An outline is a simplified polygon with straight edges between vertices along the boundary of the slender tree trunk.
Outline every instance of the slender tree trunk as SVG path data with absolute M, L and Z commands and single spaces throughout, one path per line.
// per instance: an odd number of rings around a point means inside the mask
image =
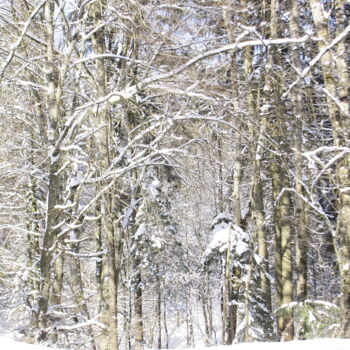
M 237 58 L 235 53 L 232 53 L 230 60 L 231 97 L 233 101 L 233 112 L 234 116 L 233 121 L 234 129 L 233 152 L 234 150 L 233 171 L 233 191 L 232 196 L 233 218 L 233 222 L 237 227 L 242 227 L 241 200 L 242 160 L 242 138 L 241 105 L 239 97 L 238 84 L 238 75 Z M 224 306 L 226 309 L 223 316 L 224 324 L 224 336 L 223 343 L 227 345 L 231 344 L 235 338 L 236 334 L 237 322 L 238 316 L 237 312 L 238 296 L 238 291 L 240 283 L 240 269 L 232 267 L 231 259 L 232 259 L 230 248 L 228 248 L 227 252 L 225 270 L 225 282 L 224 295 L 225 301 Z M 234 15 L 238 9 L 238 5 L 227 1 L 223 9 L 223 17 L 230 43 L 235 43 L 235 35 L 234 31 L 236 24 L 233 19 Z M 228 247 L 232 246 L 229 243 Z
M 281 220 L 281 242 L 282 264 L 282 290 L 283 296 L 282 303 L 285 305 L 290 304 L 293 300 L 292 264 L 292 241 L 290 223 L 290 214 L 291 200 L 290 196 L 287 192 L 281 200 L 280 206 L 282 207 L 277 209 L 281 216 L 277 219 Z M 282 334 L 282 340 L 292 340 L 294 337 L 294 328 L 292 311 L 288 311 L 283 315 Z M 285 175 L 282 183 L 284 188 L 288 188 L 289 184 L 288 178 Z
M 28 279 L 28 283 L 29 292 L 27 298 L 27 303 L 31 309 L 31 327 L 36 328 L 38 327 L 38 314 L 37 305 L 40 294 L 40 268 L 39 264 L 40 252 L 39 238 L 40 232 L 40 223 L 39 208 L 37 196 L 37 181 L 32 175 L 28 175 L 28 188 L 26 198 L 27 217 L 26 227 L 28 231 L 27 236 L 27 265 L 29 272 Z M 34 147 L 33 142 L 29 141 L 27 145 L 28 152 L 27 153 L 27 161 L 34 167 L 35 165 L 33 152 L 31 151 Z M 29 139 L 33 139 L 32 133 Z
M 267 121 L 265 116 L 262 116 L 258 132 L 259 132 L 259 136 L 257 136 L 258 142 L 257 146 L 255 148 L 255 156 L 253 173 L 252 196 L 251 200 L 252 204 L 252 226 L 254 235 L 252 238 L 253 241 L 257 240 L 257 247 L 260 264 L 258 265 L 259 273 L 259 286 L 261 290 L 261 294 L 266 313 L 263 326 L 266 339 L 273 339 L 273 325 L 272 310 L 270 273 L 268 249 L 266 228 L 267 228 L 265 211 L 263 182 L 261 178 L 263 154 L 263 147 L 265 143 L 264 135 L 267 133 Z
M 230 297 L 232 296 L 232 277 L 231 268 L 232 270 L 231 261 L 231 252 L 229 248 L 226 251 L 226 256 L 223 257 L 223 286 L 222 291 L 223 289 L 222 296 L 223 299 L 222 304 L 222 343 L 225 345 L 230 345 L 232 342 L 234 337 L 232 327 L 232 322 L 234 321 L 231 317 L 232 311 L 231 313 L 232 308 L 231 301 Z M 231 242 L 228 242 L 228 247 L 231 247 Z
M 164 327 L 165 337 L 165 349 L 168 349 L 169 347 L 169 333 L 167 323 L 167 315 L 166 304 L 164 301 L 163 306 L 163 311 L 164 309 L 163 316 Z
M 53 305 L 58 306 L 61 302 L 63 284 L 63 280 L 64 256 L 64 248 L 62 240 L 58 240 L 57 247 L 57 255 L 55 259 L 53 271 L 54 276 L 52 286 L 52 292 L 50 300 L 50 304 Z
M 286 131 L 286 127 L 284 117 L 286 113 L 280 99 L 281 94 L 280 87 L 283 82 L 282 77 L 275 74 L 273 69 L 274 65 L 281 66 L 278 55 L 275 48 L 270 48 L 267 65 L 266 80 L 264 89 L 265 99 L 263 109 L 270 119 L 270 127 L 274 132 L 274 138 L 277 142 L 281 156 L 271 155 L 271 171 L 273 190 L 273 195 L 275 203 L 274 212 L 275 242 L 275 267 L 277 299 L 277 305 L 289 304 L 293 299 L 292 274 L 292 243 L 290 215 L 291 211 L 291 200 L 289 192 L 282 190 L 289 188 L 289 179 L 286 168 L 285 157 L 288 150 L 285 145 Z M 277 316 L 277 325 L 279 333 L 283 340 L 291 340 L 294 336 L 294 330 L 292 314 L 285 308 L 282 313 Z M 278 0 L 271 0 L 270 7 L 270 23 L 271 39 L 278 37 L 278 18 L 277 11 Z
M 350 338 L 350 270 L 349 265 L 350 253 L 350 156 L 348 153 L 336 164 L 336 173 L 338 197 L 337 208 L 338 210 L 335 245 L 335 249 L 337 257 L 340 275 L 341 303 L 341 336 Z M 346 51 L 346 44 L 344 40 L 336 46 L 337 52 L 336 58 L 332 56 L 332 51 L 328 50 L 320 59 L 324 80 L 325 89 L 328 91 L 327 99 L 328 109 L 332 125 L 334 145 L 337 147 L 348 147 L 348 141 L 350 138 L 350 123 L 348 115 L 350 110 L 348 100 L 348 66 L 345 59 Z M 318 44 L 321 50 L 325 48 L 331 41 L 331 36 L 327 22 L 324 15 L 323 4 L 316 0 L 310 0 L 313 18 L 318 36 L 322 39 Z M 344 3 L 336 0 L 335 4 L 337 24 L 337 35 L 341 34 L 345 28 L 346 18 L 344 14 Z
M 188 291 L 186 291 L 186 319 L 187 339 L 187 346 L 190 347 L 194 347 L 194 336 L 193 317 L 192 312 L 191 297 L 191 293 Z
M 61 309 L 60 305 L 61 303 L 63 285 L 64 263 L 64 246 L 61 238 L 57 238 L 56 251 L 57 253 L 54 261 L 52 275 L 53 275 L 52 282 L 52 286 L 50 298 L 50 304 L 52 308 L 57 309 Z M 55 327 L 51 332 L 50 340 L 54 343 L 57 343 L 58 339 L 58 333 Z M 54 316 L 50 319 L 54 320 L 58 318 Z
M 253 171 L 250 202 L 251 210 L 251 223 L 252 227 L 251 240 L 256 244 L 251 247 L 253 252 L 257 251 L 260 263 L 257 266 L 259 270 L 259 285 L 261 292 L 261 296 L 264 307 L 262 309 L 264 320 L 262 325 L 264 329 L 265 339 L 273 339 L 273 325 L 271 295 L 271 290 L 269 262 L 267 239 L 267 229 L 264 199 L 264 185 L 262 179 L 264 152 L 266 146 L 267 124 L 267 120 L 268 116 L 261 112 L 259 113 L 259 106 L 258 101 L 260 97 L 259 90 L 259 82 L 255 80 L 253 73 L 254 71 L 253 58 L 254 48 L 247 47 L 243 49 L 244 61 L 244 69 L 246 85 L 246 103 L 248 114 L 248 118 L 247 122 L 249 129 L 249 134 L 252 141 L 250 154 L 253 159 Z M 243 16 L 245 25 L 249 26 L 252 16 L 248 11 L 244 11 Z M 245 10 L 253 3 L 249 0 L 243 0 L 242 2 Z M 254 263 L 251 259 L 249 270 Z M 246 326 L 245 336 L 247 339 L 247 328 Z M 261 18 L 262 22 L 267 18 Z
M 79 241 L 81 237 L 81 233 L 80 229 L 76 229 L 71 231 L 70 235 L 70 239 L 74 242 L 70 244 L 70 250 L 74 255 L 67 261 L 67 265 L 69 270 L 72 290 L 76 305 L 77 313 L 79 313 L 89 321 L 91 317 L 88 307 L 87 300 L 85 296 L 84 289 L 84 285 L 82 277 L 81 261 L 79 257 L 80 249 L 80 245 Z M 71 218 L 76 217 L 77 213 L 78 206 L 80 194 L 77 187 L 71 187 L 70 190 L 70 203 L 76 203 L 74 207 L 70 210 L 69 214 Z M 96 350 L 96 345 L 95 332 L 93 327 L 89 327 L 90 334 L 92 338 L 91 342 L 92 346 L 92 350 Z M 76 321 L 78 324 L 79 320 L 77 317 Z
M 223 263 L 223 287 L 222 324 L 222 340 L 223 344 L 228 345 L 232 344 L 232 343 L 235 338 L 237 325 L 238 315 L 237 313 L 238 309 L 237 305 L 238 305 L 239 290 L 241 281 L 241 269 L 237 266 L 233 267 L 232 259 L 233 259 L 232 253 L 230 248 L 228 248 L 225 253 L 225 256 L 222 257 Z M 231 247 L 231 243 L 230 238 L 228 242 L 228 247 Z M 231 239 L 231 232 L 229 236 Z
M 211 296 L 209 280 L 209 273 L 206 273 L 205 282 L 205 287 L 202 293 L 201 294 L 201 300 L 203 316 L 205 323 L 205 336 L 206 334 L 205 342 L 208 346 L 212 344 L 213 338 L 213 334 L 212 313 L 212 309 Z
M 157 341 L 157 349 L 161 349 L 162 347 L 162 334 L 161 317 L 162 319 L 161 313 L 162 315 L 161 308 L 161 302 L 162 298 L 161 291 L 161 283 L 159 273 L 159 267 L 157 264 L 157 323 L 158 321 L 157 328 L 158 328 L 157 331 L 158 336 Z
M 134 263 L 134 290 L 135 296 L 134 300 L 135 320 L 134 330 L 135 334 L 135 349 L 140 350 L 138 349 L 143 349 L 144 345 L 144 337 L 143 320 L 142 297 L 142 286 L 141 263 L 140 258 L 141 257 L 137 256 Z
M 217 206 L 220 213 L 223 213 L 225 209 L 224 188 L 223 167 L 223 151 L 222 146 L 223 148 L 222 141 L 220 135 L 219 136 L 217 131 L 214 135 L 216 139 L 218 152 L 219 169 L 219 176 L 218 201 Z
M 252 280 L 254 264 L 254 257 L 253 259 L 254 253 L 254 248 L 251 243 L 251 252 L 249 262 L 248 272 L 246 276 L 245 284 L 244 297 L 244 325 L 243 340 L 244 342 L 248 342 L 252 340 L 251 334 L 250 331 L 251 317 L 249 308 L 250 300 L 250 288 Z M 237 293 L 239 292 L 237 289 Z
M 205 345 L 208 346 L 210 345 L 210 337 L 209 324 L 207 310 L 206 306 L 206 302 L 203 295 L 202 294 L 201 301 L 202 311 L 204 320 L 205 332 Z
M 205 272 L 205 279 L 203 289 L 201 292 L 201 303 L 203 316 L 205 324 L 205 342 L 207 346 L 211 345 L 213 342 L 213 331 L 212 306 L 210 284 L 210 277 L 209 272 Z
M 341 263 L 340 267 L 341 287 L 341 306 L 342 310 L 341 329 L 340 336 L 350 339 L 350 242 L 350 154 L 347 153 L 337 167 L 337 178 L 339 194 L 337 227 L 336 231 L 340 249 L 340 253 Z M 350 111 L 349 98 L 349 65 L 346 57 L 350 45 L 343 40 L 337 46 L 337 54 L 335 57 L 337 72 L 337 77 L 338 85 L 337 90 L 340 103 L 340 119 L 341 129 L 336 131 L 341 134 L 336 138 L 336 143 L 349 147 L 350 133 L 350 120 L 349 115 Z M 335 4 L 337 27 L 337 35 L 339 35 L 345 30 L 346 24 L 349 24 L 349 18 L 345 13 L 345 8 L 346 4 L 340 0 L 336 0 Z
M 292 242 L 290 217 L 291 213 L 291 197 L 289 192 L 282 190 L 290 188 L 289 178 L 283 167 L 279 164 L 280 160 L 273 157 L 272 176 L 273 191 L 275 203 L 274 213 L 275 229 L 275 266 L 277 294 L 277 305 L 280 306 L 291 303 L 293 300 L 292 267 Z M 278 324 L 278 328 L 283 340 L 289 340 L 293 339 L 294 335 L 293 318 L 291 313 L 288 308 L 283 310 L 282 314 L 277 318 Z
M 307 281 L 308 259 L 307 215 L 307 207 L 299 195 L 296 195 L 295 199 L 296 213 L 296 261 L 297 283 L 297 298 L 300 303 L 307 299 Z M 303 195 L 304 194 L 303 183 L 303 159 L 302 155 L 303 149 L 303 126 L 304 120 L 302 107 L 303 105 L 303 101 L 302 90 L 300 86 L 296 86 L 292 94 L 292 99 L 295 130 L 294 144 L 295 150 L 295 187 L 297 194 Z M 300 37 L 299 20 L 299 8 L 297 0 L 293 0 L 290 5 L 290 31 L 292 37 Z M 301 71 L 301 66 L 300 57 L 301 53 L 299 47 L 292 47 L 292 59 L 294 67 Z
M 40 271 L 39 266 L 39 258 L 40 254 L 39 245 L 39 219 L 38 210 L 39 210 L 36 197 L 36 192 L 35 179 L 30 177 L 28 189 L 27 200 L 28 203 L 27 208 L 29 208 L 27 225 L 27 229 L 29 232 L 27 235 L 27 263 L 29 271 L 29 282 L 28 284 L 30 291 L 27 302 L 32 310 L 31 322 L 31 326 L 38 327 L 37 301 L 40 294 L 40 288 L 39 275 Z
M 43 241 L 40 262 L 41 281 L 39 307 L 39 327 L 41 330 L 41 339 L 45 339 L 47 335 L 48 320 L 47 315 L 52 284 L 51 278 L 52 264 L 53 259 L 56 252 L 57 229 L 55 227 L 59 221 L 59 210 L 55 207 L 59 204 L 60 192 L 60 176 L 58 173 L 61 161 L 59 149 L 56 148 L 55 143 L 58 138 L 60 117 L 59 110 L 60 95 L 59 80 L 59 74 L 55 65 L 54 52 L 54 43 L 55 43 L 53 18 L 55 5 L 53 1 L 47 1 L 45 5 L 45 14 L 47 37 L 47 50 L 46 54 L 47 68 L 48 98 L 49 110 L 48 137 L 50 146 L 49 186 L 48 189 L 46 226 Z
M 108 332 L 101 334 L 99 341 L 99 350 L 118 350 L 118 319 L 117 315 L 118 299 L 118 277 L 119 271 L 117 267 L 117 256 L 119 243 L 115 240 L 121 235 L 118 235 L 116 221 L 117 210 L 113 194 L 113 187 L 104 193 L 101 199 L 101 232 L 102 242 L 107 252 L 102 261 L 101 284 L 101 300 L 100 307 L 101 319 L 108 327 Z M 110 140 L 110 123 L 108 109 L 100 110 L 95 117 L 95 125 L 96 129 L 100 128 L 95 135 L 96 139 L 98 168 L 100 174 L 109 167 L 111 159 Z M 96 61 L 96 71 L 97 97 L 101 98 L 106 95 L 106 90 L 107 78 L 104 58 L 98 58 Z M 101 55 L 105 53 L 105 32 L 102 27 L 92 35 L 92 43 L 93 49 L 96 55 Z M 103 21 L 103 13 L 106 6 L 105 0 L 100 0 L 91 4 L 91 17 L 96 26 L 100 25 Z M 108 184 L 101 183 L 101 189 Z
M 125 347 L 127 350 L 131 350 L 132 349 L 131 338 L 132 338 L 131 334 L 132 312 L 132 289 L 127 287 L 129 286 L 125 286 L 124 290 L 124 294 L 123 296 L 125 300 L 124 309 L 124 320 L 123 324 L 124 326 L 123 333 L 125 341 Z M 125 267 L 125 270 L 128 271 L 128 267 Z
M 270 280 L 268 276 L 270 272 L 269 266 L 267 244 L 265 214 L 263 199 L 264 194 L 263 192 L 263 188 L 258 169 L 261 169 L 259 164 L 257 166 L 257 172 L 255 176 L 256 182 L 253 189 L 254 193 L 254 207 L 255 226 L 257 231 L 258 247 L 258 254 L 261 262 L 260 267 L 260 286 L 263 296 L 264 303 L 267 309 L 271 312 L 272 309 L 271 304 L 271 287 Z

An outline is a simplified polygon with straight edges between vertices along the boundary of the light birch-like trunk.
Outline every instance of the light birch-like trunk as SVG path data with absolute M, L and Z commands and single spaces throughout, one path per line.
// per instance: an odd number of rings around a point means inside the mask
M 336 173 L 338 197 L 337 206 L 337 222 L 335 242 L 335 249 L 337 257 L 340 275 L 341 305 L 341 336 L 350 338 L 350 269 L 349 267 L 350 255 L 350 156 L 348 152 L 336 165 Z M 348 94 L 349 68 L 346 62 L 346 44 L 344 40 L 337 44 L 335 56 L 330 49 L 320 59 L 324 80 L 324 86 L 328 93 L 327 98 L 328 109 L 332 125 L 334 145 L 338 147 L 349 147 L 350 131 L 350 120 L 348 116 L 350 111 L 348 100 Z M 324 49 L 332 40 L 328 22 L 325 16 L 322 3 L 316 0 L 310 0 L 312 14 L 318 37 L 322 39 L 318 43 L 320 50 Z M 335 3 L 336 17 L 337 21 L 336 34 L 340 35 L 345 28 L 346 18 L 344 12 L 344 2 L 337 0 Z
M 98 340 L 98 346 L 99 350 L 118 350 L 118 344 L 118 276 L 119 272 L 117 264 L 118 258 L 119 246 L 116 221 L 117 212 L 112 188 L 102 195 L 99 209 L 101 213 L 100 230 L 98 240 L 106 251 L 106 255 L 103 256 L 100 272 L 100 319 L 107 327 L 107 331 L 102 331 Z M 100 110 L 93 118 L 95 124 L 95 128 L 99 129 L 95 134 L 97 153 L 96 159 L 97 163 L 97 167 L 100 174 L 109 167 L 111 159 L 110 140 L 110 127 L 111 123 L 109 117 L 108 108 Z M 104 57 L 96 59 L 96 76 L 97 98 L 101 98 L 107 94 L 107 77 Z M 92 44 L 95 55 L 101 55 L 105 53 L 105 32 L 103 26 L 92 35 Z M 106 6 L 106 1 L 102 0 L 91 4 L 90 8 L 92 21 L 97 27 L 103 23 L 103 13 Z M 101 183 L 97 190 L 101 190 L 108 183 Z

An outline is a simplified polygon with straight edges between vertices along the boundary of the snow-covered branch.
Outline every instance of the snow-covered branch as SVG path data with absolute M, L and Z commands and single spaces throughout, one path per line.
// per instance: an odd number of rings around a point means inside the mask
M 303 70 L 299 75 L 298 79 L 293 82 L 288 88 L 286 92 L 282 95 L 282 99 L 285 99 L 292 89 L 304 78 L 308 75 L 311 70 L 322 58 L 326 53 L 334 47 L 346 37 L 350 32 L 350 24 L 349 24 L 342 33 L 337 36 L 330 44 L 320 50 L 318 54 L 312 59 L 307 67 L 303 69 Z
M 33 19 L 41 9 L 46 2 L 48 0 L 42 0 L 44 1 L 40 2 L 32 12 L 29 17 L 25 23 L 21 33 L 17 40 L 12 46 L 10 49 L 10 52 L 7 58 L 3 64 L 0 71 L 0 82 L 2 79 L 6 69 L 14 56 L 15 52 L 21 44 L 24 37 Z

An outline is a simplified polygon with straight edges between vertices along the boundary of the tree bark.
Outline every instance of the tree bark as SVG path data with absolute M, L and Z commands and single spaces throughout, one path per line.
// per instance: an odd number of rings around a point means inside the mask
M 157 349 L 161 349 L 162 347 L 162 331 L 161 320 L 162 316 L 161 307 L 162 301 L 161 303 L 162 298 L 161 291 L 161 283 L 159 273 L 159 267 L 157 264 L 157 337 Z
M 28 217 L 27 222 L 27 229 L 29 232 L 27 235 L 27 263 L 29 271 L 30 271 L 28 284 L 30 291 L 27 302 L 32 310 L 31 319 L 31 326 L 36 328 L 38 325 L 38 319 L 37 306 L 38 298 L 40 295 L 40 278 L 39 280 L 40 272 L 39 259 L 40 255 L 39 236 L 40 232 L 39 223 L 39 217 L 38 213 L 39 209 L 36 196 L 36 180 L 31 176 L 29 176 L 29 180 L 27 198 Z
M 350 338 L 350 270 L 349 266 L 350 254 L 350 172 L 350 156 L 348 152 L 336 165 L 336 174 L 338 197 L 337 206 L 336 243 L 335 249 L 337 256 L 340 275 L 341 305 L 341 336 Z M 329 49 L 320 59 L 324 80 L 325 89 L 328 91 L 327 100 L 329 114 L 332 125 L 334 145 L 338 147 L 349 147 L 348 142 L 350 135 L 350 121 L 348 116 L 350 110 L 348 100 L 348 66 L 345 59 L 346 49 L 346 45 L 343 39 L 336 47 L 337 53 L 336 58 L 332 57 L 332 53 Z M 326 19 L 324 15 L 323 4 L 316 0 L 310 0 L 311 9 L 318 37 L 322 39 L 318 44 L 320 50 L 324 49 L 331 41 L 331 36 Z M 337 24 L 337 35 L 341 34 L 345 27 L 344 14 L 344 4 L 340 1 L 336 1 L 335 4 Z
M 61 185 L 59 172 L 61 161 L 60 151 L 56 148 L 56 144 L 59 134 L 59 125 L 61 117 L 59 111 L 60 95 L 59 74 L 55 65 L 55 61 L 54 46 L 55 42 L 54 29 L 54 19 L 53 19 L 55 7 L 54 2 L 48 0 L 45 5 L 45 13 L 47 40 L 47 49 L 46 54 L 47 68 L 48 100 L 49 110 L 48 137 L 50 154 L 49 177 L 47 204 L 47 209 L 46 226 L 43 241 L 40 262 L 41 281 L 39 307 L 39 327 L 41 331 L 40 339 L 46 339 L 47 335 L 48 319 L 48 309 L 50 298 L 52 283 L 51 276 L 53 259 L 57 251 L 56 242 L 57 244 L 57 230 L 55 227 L 59 221 L 59 210 L 55 207 L 59 204 Z
M 300 303 L 307 299 L 307 281 L 308 259 L 308 247 L 307 224 L 307 207 L 299 195 L 304 195 L 305 193 L 303 186 L 303 159 L 302 155 L 303 149 L 303 130 L 304 120 L 302 107 L 303 105 L 303 98 L 301 86 L 296 86 L 292 94 L 292 108 L 294 116 L 295 134 L 294 140 L 295 154 L 295 189 L 297 193 L 295 197 L 296 223 L 296 240 L 295 244 L 296 252 L 297 293 L 297 298 Z M 299 8 L 297 0 L 293 0 L 290 5 L 290 20 L 289 24 L 291 37 L 300 37 L 300 31 L 298 19 L 299 17 Z M 302 69 L 300 60 L 301 50 L 297 47 L 292 47 L 292 60 L 294 67 L 301 71 Z
M 143 318 L 143 314 L 142 301 L 143 297 L 142 284 L 141 263 L 139 255 L 134 260 L 134 269 L 133 273 L 135 274 L 133 283 L 134 285 L 134 292 L 135 294 L 134 299 L 135 321 L 134 329 L 135 337 L 135 346 L 134 346 L 136 350 L 143 349 L 144 345 L 144 341 Z
M 106 251 L 106 255 L 102 259 L 100 308 L 101 320 L 108 326 L 108 332 L 102 332 L 99 338 L 99 350 L 118 350 L 118 286 L 119 272 L 117 264 L 118 259 L 117 255 L 119 245 L 117 231 L 116 217 L 117 213 L 113 192 L 114 186 L 102 195 L 100 204 L 101 216 L 101 231 L 102 243 Z M 110 148 L 111 126 L 108 109 L 102 109 L 94 116 L 95 128 L 99 129 L 95 134 L 97 153 L 98 172 L 100 174 L 109 167 L 112 156 Z M 96 73 L 97 97 L 102 99 L 107 93 L 107 76 L 104 58 L 96 58 Z M 101 55 L 105 53 L 105 36 L 104 26 L 95 32 L 92 36 L 92 44 L 95 55 Z M 90 5 L 91 15 L 94 25 L 98 26 L 103 23 L 103 13 L 106 6 L 106 0 L 101 0 L 95 2 Z M 101 183 L 99 189 L 100 190 L 108 183 Z
M 281 95 L 280 87 L 283 82 L 281 75 L 275 74 L 273 66 L 281 67 L 280 57 L 273 46 L 269 51 L 266 73 L 266 80 L 264 88 L 264 104 L 263 108 L 269 118 L 269 127 L 273 132 L 274 139 L 276 143 L 273 147 L 282 154 L 278 156 L 274 154 L 271 155 L 271 171 L 274 202 L 275 255 L 275 266 L 277 301 L 277 305 L 289 304 L 293 299 L 292 274 L 292 252 L 291 229 L 290 217 L 291 209 L 291 200 L 289 192 L 283 190 L 290 187 L 286 161 L 288 157 L 286 143 L 284 139 L 287 135 L 284 117 L 286 112 L 280 99 Z M 294 329 L 292 316 L 288 309 L 284 309 L 282 314 L 277 316 L 277 325 L 279 333 L 283 340 L 291 340 L 294 336 Z M 277 11 L 278 0 L 271 0 L 270 5 L 270 35 L 272 39 L 278 37 L 278 18 Z
M 236 53 L 232 53 L 230 59 L 230 82 L 231 86 L 230 96 L 233 102 L 232 123 L 234 129 L 233 150 L 233 183 L 232 202 L 233 222 L 237 227 L 242 227 L 241 198 L 242 162 L 242 133 L 241 110 L 242 108 L 239 97 L 238 84 L 238 69 Z M 223 305 L 224 309 L 223 320 L 223 344 L 230 345 L 235 340 L 238 315 L 238 292 L 240 284 L 240 269 L 233 266 L 232 260 L 231 243 L 229 243 L 225 259 L 224 292 L 224 301 Z M 226 1 L 223 10 L 223 18 L 230 43 L 235 43 L 235 35 L 234 31 L 236 24 L 233 17 L 239 7 L 237 4 L 233 5 L 230 1 Z

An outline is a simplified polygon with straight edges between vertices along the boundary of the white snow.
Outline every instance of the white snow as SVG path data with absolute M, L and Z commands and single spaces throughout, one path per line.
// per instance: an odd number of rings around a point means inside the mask
M 232 346 L 232 350 L 278 350 L 276 349 L 285 350 L 315 350 L 350 350 L 350 339 L 337 339 L 333 338 L 331 339 L 322 339 L 302 340 L 304 341 L 298 340 L 289 342 L 271 343 L 266 342 L 264 343 L 259 342 L 255 343 L 248 343 L 240 344 Z M 221 350 L 228 347 L 221 347 Z
M 160 190 L 159 192 L 159 188 L 161 184 L 159 180 L 157 179 L 155 179 L 148 187 L 147 189 L 153 200 L 157 200 L 155 199 L 159 196 Z
M 193 349 L 197 350 L 296 350 L 294 349 L 303 350 L 311 350 L 315 349 L 320 350 L 350 350 L 350 339 L 342 339 L 330 338 L 328 339 L 322 339 L 302 340 L 304 341 L 297 340 L 289 342 L 266 342 L 264 343 L 260 342 L 236 344 L 229 346 L 218 346 L 207 348 L 201 345 Z M 8 336 L 0 336 L 0 349 L 5 350 L 48 350 L 49 348 L 37 345 L 28 344 L 15 341 Z
M 249 248 L 248 243 L 249 239 L 249 235 L 245 232 L 239 227 L 235 225 L 231 222 L 227 223 L 225 222 L 215 223 L 214 227 L 212 239 L 207 249 L 205 254 L 208 255 L 214 250 L 217 249 L 221 253 L 225 252 L 229 247 L 231 251 L 235 250 L 235 253 L 239 256 L 243 255 Z
M 235 252 L 236 252 L 238 256 L 240 256 L 244 254 L 244 253 L 248 251 L 249 247 L 247 243 L 242 240 L 238 239 L 236 246 Z
M 156 249 L 161 249 L 163 245 L 164 242 L 163 241 L 161 238 L 154 235 L 152 235 L 150 239 L 152 243 L 152 247 Z
M 24 343 L 22 342 L 18 342 L 14 340 L 9 336 L 0 336 L 0 349 L 3 350 L 48 350 L 49 348 L 37 345 Z

